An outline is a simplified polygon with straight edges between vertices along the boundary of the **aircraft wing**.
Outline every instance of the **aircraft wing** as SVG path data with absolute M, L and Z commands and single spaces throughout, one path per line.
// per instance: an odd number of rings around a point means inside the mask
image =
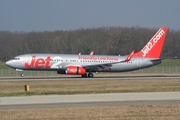
M 109 67 L 113 66 L 111 65 L 113 64 L 122 63 L 130 61 L 135 51 L 134 50 L 131 52 L 132 53 L 128 55 L 126 59 L 121 61 L 108 63 L 97 64 L 93 65 L 83 65 L 81 66 L 87 69 L 96 70 L 103 69 Z
M 83 65 L 81 66 L 87 69 L 96 70 L 103 69 L 109 67 L 113 66 L 112 65 L 112 64 L 116 64 L 121 62 L 114 62 L 110 63 L 106 63 L 93 65 Z

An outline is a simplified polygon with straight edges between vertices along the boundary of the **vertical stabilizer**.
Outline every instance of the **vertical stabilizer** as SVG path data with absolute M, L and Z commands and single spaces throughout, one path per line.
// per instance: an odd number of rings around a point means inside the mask
M 164 45 L 164 41 L 167 33 L 168 28 L 160 28 L 157 32 L 144 47 L 142 50 L 136 53 L 135 52 L 133 56 L 143 57 L 152 58 L 160 58 L 161 53 L 163 45 Z

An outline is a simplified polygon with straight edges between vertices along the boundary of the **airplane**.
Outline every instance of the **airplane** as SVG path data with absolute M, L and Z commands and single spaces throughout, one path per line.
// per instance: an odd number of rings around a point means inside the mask
M 83 77 L 87 77 L 91 78 L 94 77 L 93 72 L 123 72 L 137 70 L 150 67 L 161 63 L 163 61 L 160 57 L 163 46 L 168 29 L 168 28 L 163 27 L 165 28 L 160 28 L 157 32 L 143 48 L 139 52 L 135 52 L 135 50 L 134 50 L 128 55 L 122 56 L 116 55 L 118 56 L 106 55 L 93 55 L 95 54 L 84 55 L 78 54 L 80 55 L 74 54 L 45 54 L 41 53 L 37 54 L 27 54 L 19 55 L 8 61 L 5 64 L 10 67 L 16 69 L 16 71 L 22 71 L 21 77 L 22 76 L 23 77 L 24 76 L 23 71 L 26 70 L 38 70 L 53 71 L 57 71 L 57 74 L 79 75 Z

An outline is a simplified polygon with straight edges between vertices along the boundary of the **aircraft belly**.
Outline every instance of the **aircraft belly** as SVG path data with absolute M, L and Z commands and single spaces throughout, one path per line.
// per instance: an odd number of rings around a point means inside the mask
M 126 63 L 128 64 L 119 64 L 112 67 L 112 70 L 116 72 L 130 71 L 133 70 L 138 69 L 136 65 L 128 65 L 131 63 Z

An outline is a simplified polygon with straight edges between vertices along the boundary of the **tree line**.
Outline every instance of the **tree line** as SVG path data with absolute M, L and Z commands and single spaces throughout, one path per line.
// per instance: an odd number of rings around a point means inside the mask
M 125 27 L 99 27 L 101 28 L 82 29 L 67 31 L 60 30 L 54 31 L 42 31 L 22 32 L 18 32 L 0 31 L 0 61 L 5 61 L 10 59 L 15 56 L 20 54 L 35 53 L 47 53 L 70 54 L 76 54 L 80 53 L 85 54 L 89 54 L 91 50 L 95 50 L 95 54 L 110 55 L 124 55 L 128 54 L 133 50 L 140 51 L 144 46 L 156 32 L 157 32 L 158 28 L 152 28 L 130 27 L 131 28 Z M 169 30 L 167 34 L 166 40 L 164 46 L 161 57 L 163 58 L 167 58 L 180 57 L 180 31 Z

